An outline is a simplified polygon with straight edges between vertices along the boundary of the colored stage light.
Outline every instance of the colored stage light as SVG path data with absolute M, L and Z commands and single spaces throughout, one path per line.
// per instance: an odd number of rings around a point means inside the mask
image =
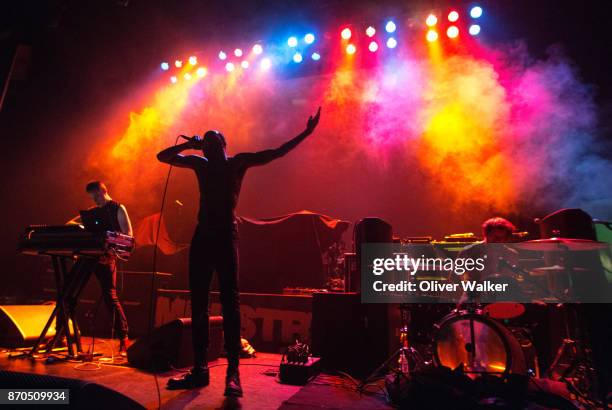
M 178 82 L 178 80 L 176 76 L 171 76 L 170 78 L 170 82 L 174 84 Z
M 224 51 L 220 51 L 218 55 L 219 59 L 221 60 L 225 60 L 227 59 L 227 55 Z
M 355 54 L 356 50 L 356 46 L 353 44 L 348 44 L 346 47 L 346 53 L 350 55 Z
M 459 14 L 458 12 L 453 10 L 454 11 L 449 12 L 448 17 L 448 21 L 451 22 L 456 22 L 459 18 Z
M 241 66 L 243 69 L 247 69 L 249 66 L 249 62 L 245 60 L 244 59 L 241 63 Z
M 302 54 L 300 53 L 295 53 L 293 56 L 293 61 L 296 63 L 301 63 L 303 60 Z
M 387 33 L 392 33 L 396 31 L 396 24 L 392 21 L 388 21 L 385 26 L 385 29 Z
M 226 62 L 225 69 L 229 72 L 230 72 L 234 71 L 235 67 L 235 65 L 233 63 L 229 62 L 227 64 Z
M 388 39 L 386 43 L 387 47 L 391 49 L 395 48 L 397 45 L 397 40 L 394 38 L 392 37 Z
M 376 31 L 376 29 L 374 27 L 370 26 L 368 27 L 367 28 L 365 32 L 368 37 L 373 37 L 375 35 Z
M 196 56 L 190 56 L 188 60 L 190 65 L 195 66 L 193 65 L 197 65 L 198 61 Z
M 428 42 L 433 42 L 437 40 L 438 38 L 438 33 L 434 30 L 428 30 L 426 37 L 426 38 Z
M 434 14 L 430 14 L 426 19 L 426 25 L 430 27 L 434 26 L 436 25 L 438 20 L 436 16 Z
M 259 44 L 255 44 L 252 49 L 253 53 L 257 55 L 260 55 L 263 51 L 263 47 Z
M 376 52 L 378 49 L 378 45 L 376 41 L 371 41 L 368 46 L 369 51 L 374 52 Z
M 304 40 L 307 44 L 311 44 L 314 43 L 315 39 L 315 38 L 314 34 L 310 33 L 309 33 L 304 36 Z
M 160 66 L 162 70 L 167 71 L 169 68 L 169 64 L 166 62 L 162 62 Z
M 184 75 L 184 79 L 187 80 L 191 80 L 192 76 L 190 73 L 185 73 Z
M 207 69 L 204 67 L 200 67 L 196 70 L 196 74 L 198 77 L 202 77 L 206 76 L 207 72 Z
M 234 55 L 237 57 L 242 57 L 243 53 L 243 52 L 240 48 L 236 48 L 234 51 Z
M 298 43 L 298 41 L 296 37 L 293 36 L 288 38 L 287 43 L 289 47 L 296 47 Z
M 321 57 L 319 53 L 315 52 L 311 55 L 312 60 L 317 61 L 319 61 Z
M 455 26 L 449 26 L 447 30 L 447 36 L 450 38 L 454 38 L 458 37 L 459 33 L 459 29 Z
M 479 25 L 475 24 L 474 24 L 469 27 L 469 34 L 473 36 L 475 36 L 479 34 L 481 30 L 481 28 Z
M 473 18 L 477 18 L 481 17 L 483 13 L 483 9 L 479 6 L 474 6 L 470 11 L 470 16 Z
M 270 68 L 272 64 L 270 59 L 268 58 L 263 58 L 260 63 L 260 67 L 265 70 L 269 69 Z
M 346 40 L 350 39 L 352 35 L 352 30 L 351 32 L 350 28 L 345 28 L 341 31 L 341 35 L 342 39 Z
M 183 64 L 181 60 L 175 60 L 174 64 L 176 68 L 181 68 Z

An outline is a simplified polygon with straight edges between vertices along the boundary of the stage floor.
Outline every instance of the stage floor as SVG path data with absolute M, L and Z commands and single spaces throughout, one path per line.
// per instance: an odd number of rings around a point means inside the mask
M 226 360 L 223 358 L 210 363 L 211 381 L 209 387 L 187 391 L 174 391 L 166 390 L 165 385 L 169 378 L 180 374 L 179 370 L 159 373 L 157 378 L 161 395 L 161 409 L 215 409 L 224 408 L 267 409 L 290 408 L 294 409 L 321 408 L 365 408 L 389 408 L 380 394 L 376 397 L 360 396 L 337 378 L 323 375 L 312 382 L 311 390 L 298 395 L 302 387 L 282 384 L 278 381 L 278 368 L 281 358 L 280 354 L 258 353 L 256 358 L 242 359 L 240 370 L 245 397 L 238 399 L 227 399 L 223 396 Z M 0 369 L 11 371 L 51 375 L 91 381 L 112 389 L 133 399 L 149 409 L 156 409 L 158 405 L 156 384 L 152 374 L 141 370 L 128 367 L 124 358 L 116 358 L 115 364 L 103 361 L 99 369 L 91 370 L 94 366 L 89 364 L 83 367 L 79 362 L 70 362 L 62 361 L 47 365 L 42 358 L 34 361 L 27 358 L 11 358 L 9 351 L 3 349 L 0 355 Z M 103 360 L 111 358 L 111 340 L 95 338 L 95 351 L 101 353 Z M 83 343 L 84 350 L 88 348 L 92 339 L 84 336 Z M 312 387 L 321 386 L 313 396 Z M 118 342 L 114 340 L 113 347 L 117 352 Z M 314 397 L 320 392 L 322 397 Z M 335 400 L 329 401 L 332 396 Z

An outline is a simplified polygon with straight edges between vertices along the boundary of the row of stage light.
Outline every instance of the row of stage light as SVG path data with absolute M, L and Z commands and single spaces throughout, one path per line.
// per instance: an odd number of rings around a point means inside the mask
M 238 47 L 232 51 L 220 50 L 215 58 L 214 66 L 219 66 L 229 73 L 239 70 L 247 70 L 255 68 L 265 71 L 276 65 L 287 64 L 299 64 L 308 59 L 315 63 L 320 61 L 323 56 L 323 50 L 317 47 L 317 38 L 314 33 L 307 33 L 302 36 L 290 36 L 282 48 L 277 47 L 270 47 L 269 53 L 264 53 L 264 44 L 256 43 L 248 51 Z M 461 27 L 459 23 L 461 16 L 460 12 L 455 9 L 448 10 L 444 13 L 431 13 L 424 19 L 425 27 L 425 40 L 430 43 L 438 41 L 443 32 L 450 41 L 457 41 L 460 37 L 463 29 L 469 36 L 479 36 L 482 27 L 478 23 L 483 14 L 483 9 L 479 6 L 473 6 L 467 10 L 467 23 Z M 398 45 L 398 25 L 392 20 L 388 20 L 383 26 L 381 32 L 371 25 L 363 30 L 364 37 L 359 39 L 354 27 L 346 25 L 339 30 L 342 51 L 349 56 L 359 53 L 358 46 L 368 53 L 379 53 L 384 50 L 393 51 Z M 169 78 L 171 83 L 177 83 L 182 80 L 188 81 L 192 79 L 205 77 L 209 71 L 208 67 L 201 64 L 201 56 L 193 54 L 184 60 L 176 59 L 171 63 L 167 61 L 162 62 L 160 66 L 162 70 L 171 74 Z

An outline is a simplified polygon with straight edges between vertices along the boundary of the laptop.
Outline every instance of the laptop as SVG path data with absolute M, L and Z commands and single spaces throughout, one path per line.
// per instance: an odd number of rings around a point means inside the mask
M 109 230 L 111 225 L 108 213 L 103 209 L 99 207 L 94 207 L 94 208 L 79 211 L 82 223 L 86 230 L 92 232 L 101 232 Z

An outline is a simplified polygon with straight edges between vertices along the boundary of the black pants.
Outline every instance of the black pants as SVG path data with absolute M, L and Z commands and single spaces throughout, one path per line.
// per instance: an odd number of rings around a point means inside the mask
M 97 262 L 93 267 L 93 272 L 97 278 L 101 287 L 103 300 L 112 318 L 113 318 L 117 335 L 120 339 L 128 336 L 128 323 L 120 302 L 117 296 L 116 285 L 116 273 L 117 275 L 116 263 L 114 259 L 109 258 L 103 262 Z
M 192 337 L 194 353 L 194 367 L 202 367 L 206 361 L 206 353 L 209 343 L 209 300 L 210 288 L 213 272 L 217 272 L 220 289 L 220 300 L 222 307 L 224 338 L 230 366 L 237 366 L 241 348 L 240 333 L 241 327 L 240 318 L 238 282 L 238 265 L 237 234 L 235 228 L 220 230 L 208 229 L 198 225 L 192 240 L 189 256 L 189 280 L 191 295 L 192 319 Z

